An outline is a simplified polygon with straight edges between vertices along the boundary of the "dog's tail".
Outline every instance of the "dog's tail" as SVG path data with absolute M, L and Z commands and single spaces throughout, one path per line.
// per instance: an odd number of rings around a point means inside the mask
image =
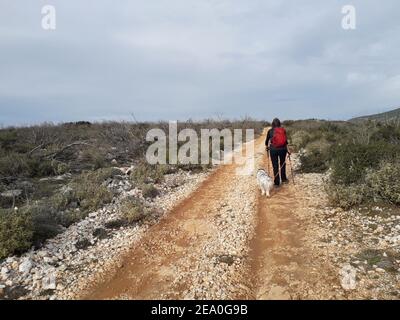
M 257 170 L 258 171 L 253 174 L 256 176 L 258 176 L 259 173 L 268 175 L 267 171 L 265 169 L 261 168 Z

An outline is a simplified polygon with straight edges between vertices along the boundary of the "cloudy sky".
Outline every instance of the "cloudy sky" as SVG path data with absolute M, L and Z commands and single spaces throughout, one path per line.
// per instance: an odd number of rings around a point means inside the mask
M 345 119 L 355 116 L 384 111 L 400 106 L 400 3 L 396 0 L 326 0 L 148 0 L 144 1 L 128 0 L 0 0 L 0 125 L 19 125 L 50 121 L 100 120 L 119 119 L 132 120 L 131 113 L 139 120 L 198 119 L 212 117 L 238 118 L 246 115 L 266 119 L 276 116 L 283 118 L 310 118 Z M 345 30 L 341 28 L 342 5 L 353 4 L 357 11 L 357 30 Z M 55 5 L 57 27 L 55 31 L 44 31 L 41 26 L 41 9 L 46 4 Z

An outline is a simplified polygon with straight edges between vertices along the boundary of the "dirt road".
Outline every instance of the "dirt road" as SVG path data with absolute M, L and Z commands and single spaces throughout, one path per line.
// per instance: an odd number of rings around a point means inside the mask
M 301 217 L 303 200 L 301 190 L 292 184 L 284 186 L 275 191 L 271 198 L 261 197 L 254 176 L 240 176 L 236 174 L 239 165 L 233 164 L 219 167 L 192 195 L 180 203 L 157 224 L 150 228 L 141 241 L 124 257 L 123 262 L 108 278 L 99 279 L 82 297 L 88 299 L 300 299 L 329 297 L 329 289 L 338 282 L 329 267 L 318 263 L 318 253 L 313 252 L 309 243 L 307 232 L 307 220 Z M 256 140 L 254 157 L 258 166 L 267 167 L 267 159 L 264 152 L 264 135 Z
M 314 235 L 309 233 L 308 226 L 311 222 L 307 219 L 309 215 L 306 211 L 306 202 L 301 189 L 292 182 L 288 185 L 285 185 L 275 192 L 270 199 L 258 195 L 258 221 L 254 237 L 250 245 L 252 249 L 251 257 L 252 267 L 255 277 L 253 289 L 254 299 L 269 300 L 280 299 L 328 299 L 332 297 L 332 288 L 337 286 L 338 282 L 335 270 L 320 257 L 325 253 L 316 251 L 312 246 Z M 268 167 L 266 157 L 263 157 L 264 167 Z

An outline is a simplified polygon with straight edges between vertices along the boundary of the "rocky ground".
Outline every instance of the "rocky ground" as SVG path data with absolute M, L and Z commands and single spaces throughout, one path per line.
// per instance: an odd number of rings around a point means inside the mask
M 152 208 L 155 214 L 141 223 L 129 226 L 117 225 L 120 218 L 119 207 L 123 199 L 129 196 L 143 198 L 140 190 L 132 187 L 128 176 L 123 176 L 113 181 L 108 181 L 108 187 L 120 194 L 113 203 L 95 212 L 90 213 L 87 218 L 69 227 L 65 232 L 50 240 L 39 250 L 29 252 L 19 257 L 15 256 L 7 259 L 0 263 L 0 299 L 70 299 L 83 289 L 90 279 L 105 273 L 118 264 L 121 257 L 145 232 L 150 226 L 158 222 L 177 202 L 186 197 L 204 180 L 208 173 L 191 173 L 180 171 L 178 173 L 167 175 L 164 183 L 157 186 L 161 193 L 156 199 L 146 200 L 146 205 Z
M 327 174 L 296 174 L 296 184 L 284 187 L 273 194 L 271 199 L 260 200 L 254 176 L 237 176 L 234 166 L 226 166 L 211 173 L 190 174 L 182 171 L 168 176 L 163 184 L 157 187 L 163 191 L 160 196 L 146 203 L 156 213 L 140 224 L 122 227 L 114 223 L 120 218 L 119 205 L 124 198 L 131 195 L 141 198 L 141 191 L 132 187 L 127 178 L 110 181 L 108 187 L 120 190 L 120 194 L 114 203 L 92 213 L 84 220 L 70 227 L 39 250 L 27 253 L 20 257 L 11 257 L 0 263 L 0 297 L 7 299 L 67 299 L 82 298 L 82 292 L 93 292 L 85 297 L 93 298 L 226 299 L 251 298 L 318 299 L 400 299 L 400 209 L 395 207 L 363 207 L 346 211 L 328 206 L 325 188 Z M 261 244 L 267 247 L 254 250 L 251 244 L 253 236 L 260 236 L 256 228 L 261 216 L 257 216 L 257 206 L 264 205 L 265 224 L 275 223 Z M 262 267 L 252 268 L 251 255 L 265 255 Z M 254 280 L 263 282 L 264 293 L 255 294 Z M 108 281 L 110 274 L 118 274 L 117 278 Z M 263 155 L 260 144 L 257 160 Z M 104 285 L 90 287 L 100 280 Z M 278 213 L 273 217 L 270 210 Z
M 150 230 L 137 247 L 133 248 L 125 258 L 121 266 L 111 276 L 103 278 L 84 296 L 91 299 L 226 299 L 249 298 L 251 289 L 247 271 L 249 258 L 249 242 L 254 233 L 257 195 L 254 190 L 256 184 L 254 176 L 236 175 L 236 169 L 246 170 L 246 166 L 227 165 L 219 167 L 191 196 L 166 216 L 165 220 Z
M 191 252 L 189 259 L 197 263 L 183 263 L 180 272 L 180 276 L 176 280 L 177 284 L 183 279 L 188 279 L 190 282 L 183 294 L 184 299 L 229 299 L 248 298 L 251 294 L 250 282 L 247 276 L 249 249 L 248 244 L 254 233 L 255 221 L 256 195 L 253 190 L 254 178 L 248 177 L 236 176 L 229 184 L 231 192 L 222 197 L 220 202 L 215 203 L 207 208 L 211 213 L 205 223 L 213 226 L 214 229 L 206 244 Z
M 316 263 L 326 263 L 330 265 L 336 270 L 338 278 L 337 286 L 332 287 L 331 299 L 400 299 L 400 208 L 374 206 L 348 210 L 329 207 L 324 187 L 327 176 L 323 174 L 303 174 L 297 176 L 297 182 L 304 192 L 304 209 L 299 214 L 307 217 L 309 230 L 307 241 L 315 253 L 320 253 L 315 258 Z

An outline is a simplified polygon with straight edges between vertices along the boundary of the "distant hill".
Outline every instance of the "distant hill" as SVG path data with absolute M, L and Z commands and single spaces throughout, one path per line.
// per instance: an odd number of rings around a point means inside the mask
M 400 108 L 397 108 L 397 109 L 382 113 L 364 116 L 354 118 L 349 120 L 351 122 L 357 122 L 370 120 L 377 121 L 400 120 Z

